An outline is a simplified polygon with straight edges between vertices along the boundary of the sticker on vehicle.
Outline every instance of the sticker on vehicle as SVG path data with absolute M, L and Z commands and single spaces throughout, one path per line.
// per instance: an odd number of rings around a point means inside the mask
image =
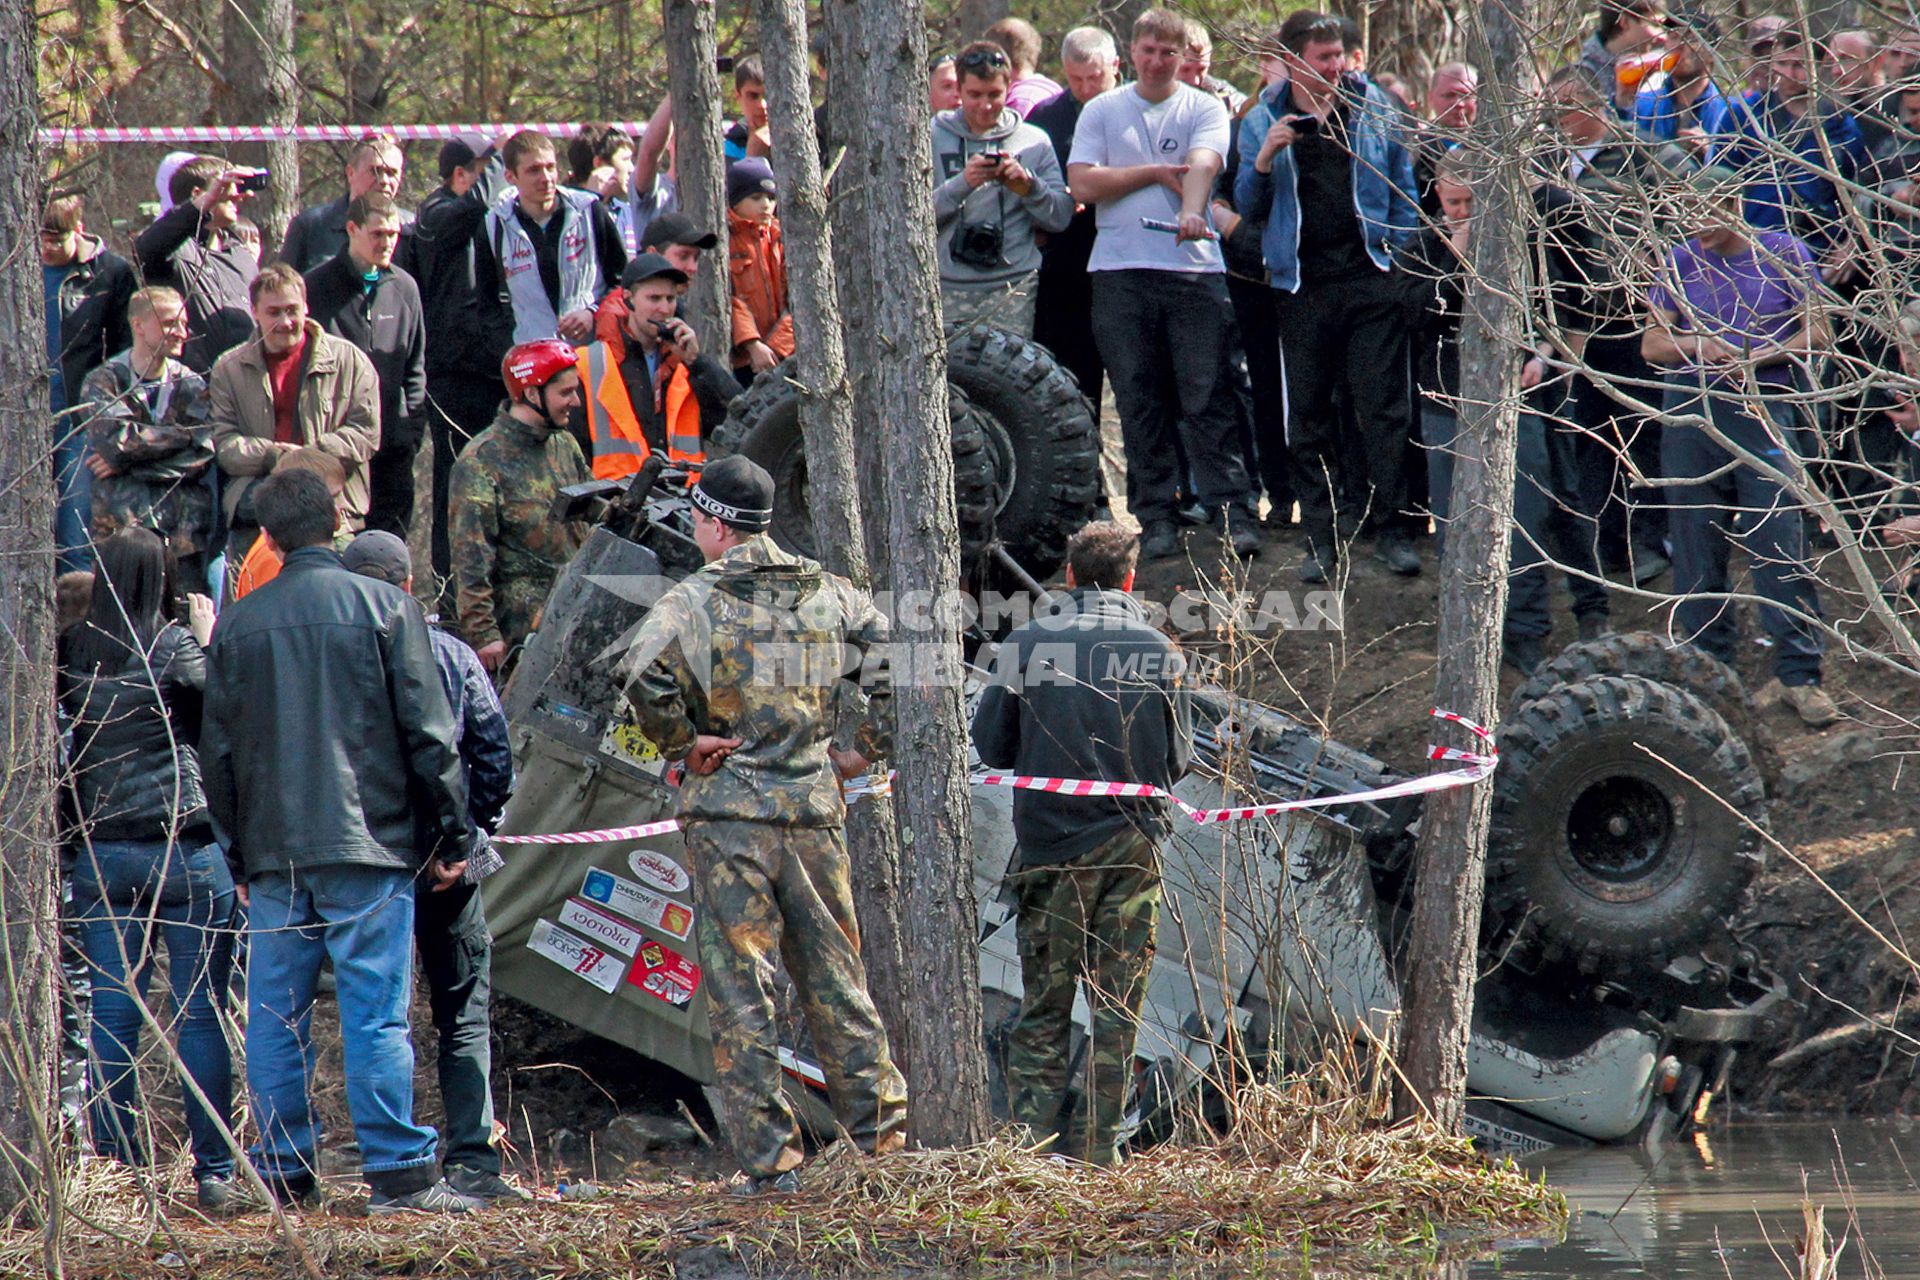
M 579 938 L 556 926 L 553 922 L 542 919 L 536 922 L 527 944 L 529 949 L 557 963 L 608 994 L 612 994 L 618 987 L 623 961 L 609 953 L 605 948 Z
M 581 896 L 632 919 L 647 927 L 684 941 L 689 936 L 694 916 L 693 907 L 666 898 L 622 877 L 598 868 L 591 868 L 586 872 L 581 891 Z
M 643 939 L 637 927 L 592 904 L 577 898 L 570 898 L 561 906 L 558 921 L 623 956 L 631 957 Z
M 647 940 L 641 945 L 626 978 L 630 983 L 677 1007 L 685 1007 L 698 989 L 701 975 L 699 967 L 658 941 Z
M 643 848 L 630 852 L 628 859 L 629 866 L 637 877 L 647 884 L 670 893 L 685 893 L 690 887 L 690 877 L 685 868 L 672 857 L 654 850 Z

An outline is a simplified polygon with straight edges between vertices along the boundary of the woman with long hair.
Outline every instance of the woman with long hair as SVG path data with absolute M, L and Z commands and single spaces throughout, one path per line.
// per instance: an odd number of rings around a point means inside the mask
M 94 1096 L 88 1116 L 96 1151 L 136 1166 L 147 1164 L 136 1067 L 156 933 L 165 940 L 180 1063 L 209 1105 L 187 1090 L 185 1106 L 200 1204 L 211 1211 L 234 1207 L 233 1155 L 221 1127 L 231 1122 L 232 1064 L 220 1017 L 232 962 L 233 879 L 207 817 L 196 750 L 206 678 L 206 659 L 199 640 L 176 621 L 172 565 L 163 538 L 145 528 L 127 528 L 100 544 L 88 617 L 61 637 L 58 688 L 71 733 L 70 796 L 76 827 L 67 842 L 74 858 L 72 907 L 93 981 Z M 197 606 L 192 618 L 204 633 L 206 612 Z

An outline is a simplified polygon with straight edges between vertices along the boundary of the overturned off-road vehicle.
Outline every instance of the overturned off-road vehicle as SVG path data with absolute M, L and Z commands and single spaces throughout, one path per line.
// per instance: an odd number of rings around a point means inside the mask
M 1737 943 L 1730 927 L 1760 866 L 1774 755 L 1734 674 L 1706 656 L 1650 636 L 1616 636 L 1571 647 L 1519 692 L 1499 733 L 1485 928 L 1469 1065 L 1470 1115 L 1482 1136 L 1511 1145 L 1654 1140 L 1692 1123 L 1782 989 Z M 1391 1043 L 1401 1001 L 1421 799 L 1406 796 L 1205 827 L 1178 819 L 1163 860 L 1166 899 L 1137 1052 L 1132 1142 L 1153 1142 L 1188 1105 L 1217 1120 L 1236 1081 Z M 558 583 L 505 697 L 520 778 L 504 834 L 596 831 L 669 817 L 676 799 L 664 763 L 633 727 L 612 676 L 613 664 L 660 589 L 695 568 L 683 484 L 645 480 L 608 494 L 603 518 Z M 680 835 L 632 841 L 517 847 L 487 887 L 498 988 L 704 1083 L 714 1076 L 693 896 Z M 1049 576 L 1098 493 L 1094 413 L 1043 349 L 997 330 L 970 330 L 953 341 L 955 482 L 971 548 L 1017 547 L 1034 576 Z M 1198 691 L 1196 766 L 1175 793 L 1196 809 L 1368 791 L 1408 776 L 1269 707 L 1207 687 Z M 972 799 L 985 1037 L 998 1105 L 1004 1109 L 1004 1044 L 1022 992 L 1012 914 L 1000 894 L 1013 849 L 1010 790 L 977 784 Z M 811 546 L 794 394 L 763 378 L 715 438 L 768 464 L 781 490 L 777 539 L 801 551 Z M 799 1026 L 787 1021 L 782 1058 L 802 1113 L 831 1133 L 821 1076 Z M 1080 1003 L 1074 1054 L 1084 1051 L 1085 1003 Z

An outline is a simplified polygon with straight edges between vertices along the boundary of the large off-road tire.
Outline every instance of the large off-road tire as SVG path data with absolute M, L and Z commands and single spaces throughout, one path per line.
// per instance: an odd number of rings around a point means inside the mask
M 760 377 L 731 404 L 727 418 L 705 439 L 710 455 L 743 454 L 767 469 L 775 480 L 775 509 L 771 532 L 777 544 L 792 552 L 818 559 L 818 549 L 808 500 L 806 459 L 799 415 L 800 391 L 777 370 Z M 981 556 L 992 535 L 997 480 L 989 420 L 962 393 L 949 398 L 956 503 L 963 557 L 969 562 Z
M 1608 635 L 1570 645 L 1540 668 L 1516 692 L 1509 706 L 1514 711 L 1560 686 L 1603 675 L 1637 676 L 1688 691 L 1722 717 L 1730 729 L 1744 740 L 1772 796 L 1778 794 L 1783 764 L 1773 737 L 1734 670 L 1694 645 L 1675 643 L 1656 633 L 1643 631 Z
M 1764 860 L 1762 836 L 1743 819 L 1766 825 L 1765 787 L 1744 743 L 1717 713 L 1687 691 L 1633 676 L 1599 676 L 1556 688 L 1521 707 L 1500 730 L 1489 853 L 1487 899 L 1490 919 L 1518 932 L 1518 942 L 1541 958 L 1618 980 L 1656 972 L 1676 956 L 1715 934 L 1739 909 Z
M 997 533 L 1012 556 L 1033 576 L 1044 581 L 1064 561 L 1067 539 L 1090 520 L 1100 497 L 1098 422 L 1079 386 L 1045 348 L 998 327 L 975 325 L 949 331 L 949 378 L 988 418 L 997 478 L 995 521 Z

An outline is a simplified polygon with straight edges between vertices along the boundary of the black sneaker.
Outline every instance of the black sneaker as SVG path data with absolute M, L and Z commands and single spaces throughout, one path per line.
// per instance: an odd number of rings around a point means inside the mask
M 410 1193 L 390 1196 L 375 1191 L 369 1199 L 368 1210 L 369 1216 L 386 1216 L 407 1213 L 434 1214 L 463 1214 L 475 1211 L 480 1206 L 478 1201 L 469 1198 L 454 1190 L 443 1177 L 426 1187 Z
M 1544 643 L 1542 638 L 1537 636 L 1509 636 L 1502 639 L 1501 663 L 1512 668 L 1524 677 L 1532 677 L 1544 659 Z
M 1203 504 L 1196 500 L 1189 500 L 1179 507 L 1177 514 L 1182 523 L 1191 526 L 1204 526 L 1210 522 L 1211 514 Z
M 469 1199 L 489 1203 L 531 1201 L 531 1194 L 507 1181 L 498 1174 L 461 1166 L 453 1166 L 446 1170 L 446 1183 L 458 1194 Z
M 1319 585 L 1327 583 L 1335 570 L 1337 563 L 1332 556 L 1311 548 L 1302 560 L 1298 570 L 1298 577 L 1302 583 L 1310 585 Z
M 1150 560 L 1172 558 L 1180 554 L 1180 536 L 1176 525 L 1166 521 L 1153 521 L 1145 524 L 1140 545 L 1141 558 Z
M 1631 580 L 1636 587 L 1645 587 L 1668 571 L 1671 566 L 1671 559 L 1659 550 L 1647 548 L 1635 548 L 1632 555 L 1631 568 Z
M 729 1186 L 729 1190 L 732 1195 L 739 1197 L 781 1196 L 797 1194 L 800 1188 L 797 1170 L 789 1170 L 777 1175 L 767 1176 L 755 1176 L 743 1175 Z
M 236 1176 L 207 1176 L 197 1181 L 196 1202 L 201 1211 L 215 1217 L 235 1216 L 254 1212 L 264 1207 L 251 1185 Z M 308 1193 L 317 1196 L 316 1190 L 309 1184 Z
M 1257 518 L 1249 511 L 1240 507 L 1222 507 L 1217 514 L 1216 527 L 1221 530 L 1235 555 L 1244 559 L 1257 556 L 1263 545 Z
M 310 1176 L 297 1176 L 290 1178 L 280 1178 L 263 1175 L 265 1184 L 279 1206 L 291 1210 L 313 1209 L 321 1205 L 323 1197 L 316 1180 Z
M 1421 563 L 1418 554 L 1404 535 L 1394 534 L 1383 534 L 1378 537 L 1374 554 L 1376 559 L 1383 563 L 1393 573 L 1400 576 L 1417 576 L 1421 571 Z

